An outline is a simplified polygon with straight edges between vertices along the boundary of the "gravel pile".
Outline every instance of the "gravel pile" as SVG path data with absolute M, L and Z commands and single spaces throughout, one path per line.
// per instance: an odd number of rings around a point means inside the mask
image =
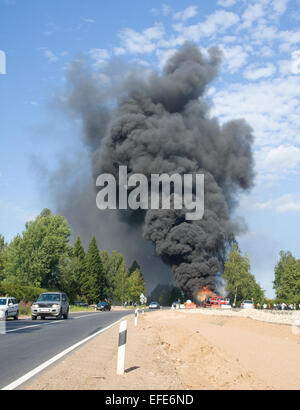
M 298 326 L 300 330 L 300 311 L 288 311 L 266 310 L 246 309 L 236 310 L 230 309 L 226 310 L 220 309 L 198 308 L 196 309 L 181 309 L 177 312 L 186 313 L 199 313 L 207 315 L 214 315 L 230 317 L 245 317 L 265 322 L 283 324 Z

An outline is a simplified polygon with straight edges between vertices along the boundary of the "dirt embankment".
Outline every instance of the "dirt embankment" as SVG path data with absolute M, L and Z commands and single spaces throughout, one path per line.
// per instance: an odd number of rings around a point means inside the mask
M 293 332 L 291 326 L 266 323 L 243 317 L 208 315 L 198 312 L 159 311 L 140 315 L 138 319 L 138 327 L 134 328 L 134 320 L 132 316 L 128 316 L 128 334 L 126 352 L 126 371 L 124 376 L 116 376 L 116 370 L 118 335 L 118 325 L 100 335 L 52 368 L 36 378 L 27 388 L 32 389 L 157 389 L 173 390 L 182 389 L 300 389 L 300 335 Z

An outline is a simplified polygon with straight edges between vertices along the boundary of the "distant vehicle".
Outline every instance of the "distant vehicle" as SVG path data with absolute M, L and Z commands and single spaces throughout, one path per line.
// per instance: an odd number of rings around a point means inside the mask
M 149 306 L 149 309 L 160 309 L 160 306 L 158 302 L 151 302 Z
M 175 308 L 179 307 L 179 305 L 177 301 L 176 301 L 172 303 L 171 307 L 177 309 Z
M 17 300 L 13 297 L 0 297 L 0 311 L 4 312 L 5 319 L 8 319 L 8 317 L 12 317 L 16 320 L 18 320 L 19 310 L 19 305 Z
M 39 315 L 43 321 L 47 316 L 53 316 L 58 320 L 62 318 L 67 319 L 69 312 L 69 304 L 67 296 L 65 293 L 57 292 L 47 292 L 41 294 L 37 300 L 37 301 L 32 304 L 31 309 L 31 316 L 32 320 L 36 320 Z
M 99 302 L 96 307 L 97 310 L 104 311 L 110 311 L 111 309 L 111 305 L 109 303 L 105 302 Z
M 89 306 L 88 303 L 82 301 L 78 301 L 74 303 L 76 305 L 74 306 L 84 307 L 88 307 Z
M 255 308 L 254 304 L 252 300 L 244 300 L 241 304 L 241 308 L 244 309 L 253 309 Z

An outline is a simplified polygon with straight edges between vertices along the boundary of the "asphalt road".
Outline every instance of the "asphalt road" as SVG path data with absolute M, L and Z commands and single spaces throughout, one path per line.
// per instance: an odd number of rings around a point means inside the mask
M 134 312 L 124 311 L 112 311 L 110 312 L 89 312 L 70 314 L 68 320 L 53 320 L 53 319 L 33 321 L 29 319 L 9 320 L 6 323 L 6 335 L 0 335 L 0 390 L 61 352 L 93 334 L 119 320 L 123 317 Z M 116 344 L 116 349 L 118 341 L 111 341 Z

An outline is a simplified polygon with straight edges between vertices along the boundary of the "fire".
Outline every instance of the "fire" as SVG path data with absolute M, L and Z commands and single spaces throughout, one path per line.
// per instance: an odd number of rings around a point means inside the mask
M 204 303 L 210 299 L 212 297 L 216 296 L 216 294 L 206 287 L 203 287 L 197 294 L 197 299 L 200 303 Z
M 197 299 L 200 304 L 201 305 L 207 307 L 215 308 L 228 307 L 230 304 L 230 300 L 222 296 L 217 295 L 209 289 L 207 287 L 203 287 L 197 294 Z

